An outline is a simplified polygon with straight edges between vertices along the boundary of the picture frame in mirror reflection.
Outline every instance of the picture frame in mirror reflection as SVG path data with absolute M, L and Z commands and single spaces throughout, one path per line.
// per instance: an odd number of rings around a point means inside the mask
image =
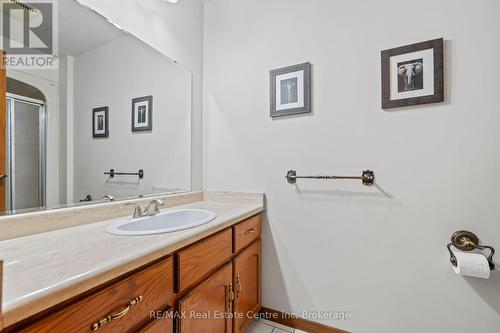
M 270 117 L 278 117 L 311 112 L 311 67 L 310 63 L 300 64 L 270 71 Z
M 93 138 L 109 138 L 109 106 L 94 108 L 92 114 L 92 120 Z
M 153 124 L 153 95 L 136 98 L 132 99 L 132 132 L 143 131 L 151 131 Z

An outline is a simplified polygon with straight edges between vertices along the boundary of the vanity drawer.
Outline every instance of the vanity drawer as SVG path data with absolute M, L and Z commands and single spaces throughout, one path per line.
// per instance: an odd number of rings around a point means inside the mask
M 261 236 L 261 214 L 258 214 L 234 226 L 233 225 L 234 235 L 234 245 L 235 253 L 246 247 Z
M 71 333 L 75 332 L 124 333 L 136 328 L 150 319 L 150 312 L 166 308 L 173 295 L 173 262 L 171 256 L 161 262 L 143 270 L 97 293 L 71 305 L 66 309 L 51 315 L 22 332 L 58 332 Z M 111 318 L 107 316 L 119 317 L 106 324 L 104 322 Z
M 178 276 L 177 287 L 178 292 L 182 291 L 189 287 L 193 286 L 204 278 L 210 272 L 221 266 L 231 258 L 232 254 L 232 234 L 231 229 L 227 229 L 177 253 Z

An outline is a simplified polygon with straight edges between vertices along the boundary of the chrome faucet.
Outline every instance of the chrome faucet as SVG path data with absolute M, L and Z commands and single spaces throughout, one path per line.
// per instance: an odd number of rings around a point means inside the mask
M 136 203 L 130 202 L 132 203 L 127 203 L 124 205 L 131 206 L 135 206 L 134 212 L 133 214 L 133 218 L 139 218 L 144 216 L 143 210 L 142 209 L 140 205 Z
M 147 205 L 145 209 L 144 214 L 148 216 L 152 216 L 156 215 L 160 213 L 160 211 L 159 207 L 165 205 L 165 201 L 160 199 L 157 199 L 153 200 Z M 152 205 L 154 207 L 154 211 L 150 213 L 150 209 Z
M 139 204 L 133 202 L 127 203 L 125 204 L 128 205 L 135 206 L 134 212 L 133 214 L 133 218 L 140 218 L 146 216 L 152 216 L 156 215 L 160 213 L 160 211 L 159 207 L 165 205 L 165 201 L 159 199 L 155 199 L 150 202 L 149 203 L 144 210 L 143 210 Z M 150 209 L 153 205 L 154 209 L 151 213 Z

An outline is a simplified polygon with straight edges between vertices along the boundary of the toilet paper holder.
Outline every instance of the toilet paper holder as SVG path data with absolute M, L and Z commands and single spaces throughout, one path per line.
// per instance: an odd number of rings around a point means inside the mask
M 479 250 L 483 250 L 490 249 L 490 254 L 487 259 L 491 270 L 495 270 L 495 265 L 493 261 L 493 257 L 495 250 L 493 247 L 485 245 L 479 245 L 479 238 L 473 233 L 465 230 L 461 230 L 454 233 L 451 238 L 451 243 L 448 244 L 447 247 L 450 254 L 450 260 L 453 266 L 457 267 L 457 260 L 451 249 L 451 245 L 462 251 L 472 251 L 477 249 Z

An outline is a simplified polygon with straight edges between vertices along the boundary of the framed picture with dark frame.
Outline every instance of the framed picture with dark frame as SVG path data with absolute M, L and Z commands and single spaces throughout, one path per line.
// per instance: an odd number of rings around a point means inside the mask
M 382 108 L 385 109 L 407 106 L 440 102 L 444 101 L 444 70 L 443 39 L 442 38 L 382 51 L 381 53 L 382 71 Z
M 311 112 L 311 66 L 309 62 L 297 65 L 291 66 L 270 71 L 270 113 L 271 117 L 278 117 Z
M 143 96 L 145 97 L 136 98 L 132 100 L 132 132 L 141 131 L 151 131 L 153 124 L 153 96 Z
M 109 106 L 94 108 L 92 111 L 92 128 L 93 138 L 105 138 L 109 137 Z

